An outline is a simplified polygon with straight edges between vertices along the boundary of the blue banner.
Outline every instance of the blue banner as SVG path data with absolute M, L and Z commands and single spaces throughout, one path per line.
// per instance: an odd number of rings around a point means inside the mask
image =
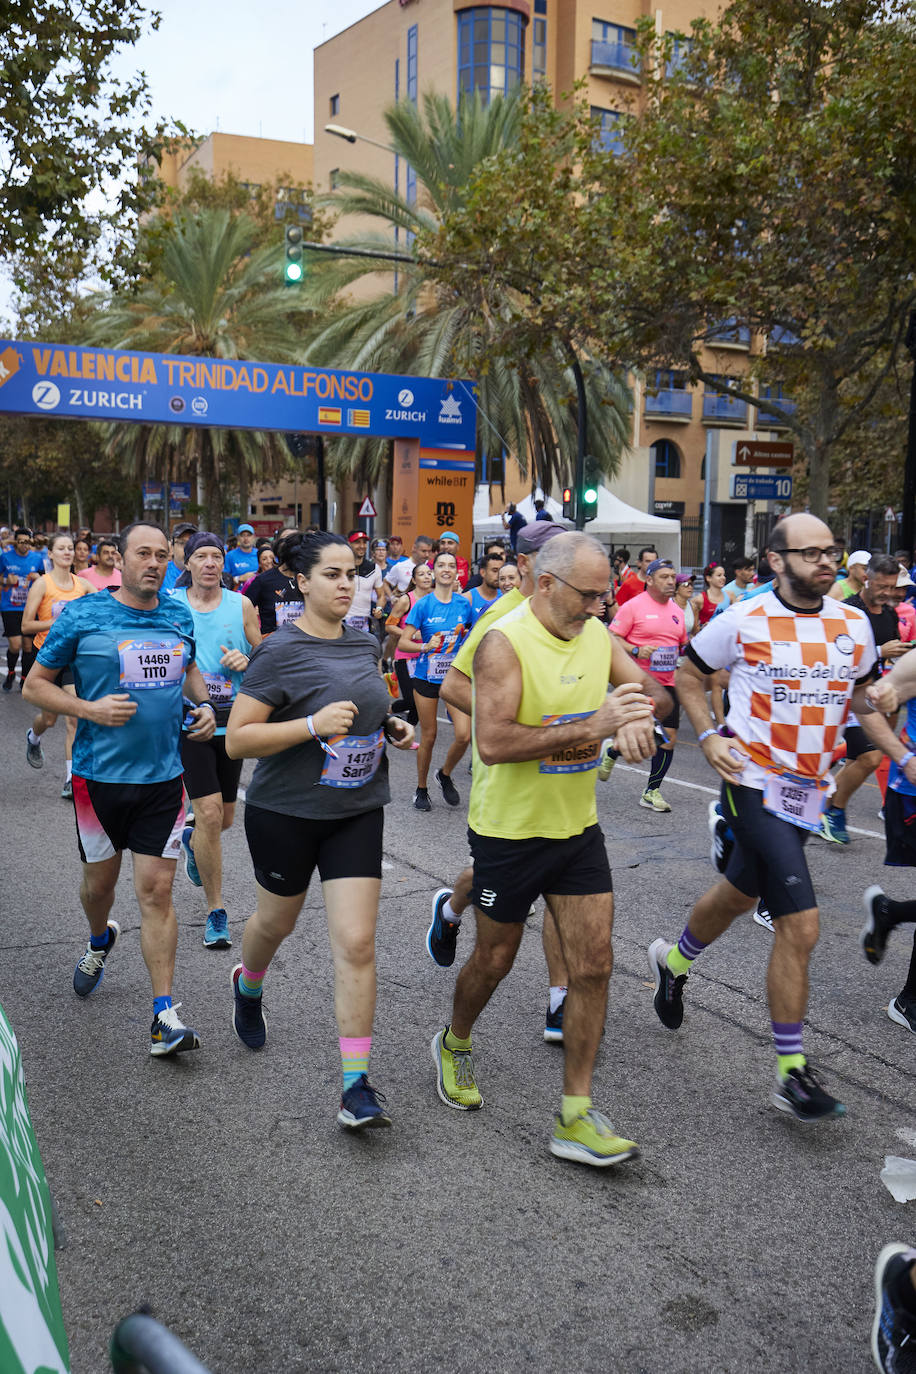
M 92 420 L 109 420 L 409 439 L 418 438 L 425 447 L 474 450 L 476 437 L 476 413 L 472 386 L 468 382 L 342 371 L 252 362 L 0 340 L 0 412 Z

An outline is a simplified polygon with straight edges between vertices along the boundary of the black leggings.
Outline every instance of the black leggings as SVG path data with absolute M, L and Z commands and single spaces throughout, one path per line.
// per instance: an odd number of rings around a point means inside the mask
M 409 675 L 407 659 L 396 659 L 394 664 L 396 677 L 401 693 L 401 697 L 406 708 L 406 719 L 409 724 L 416 725 L 419 719 L 414 699 L 413 680 Z

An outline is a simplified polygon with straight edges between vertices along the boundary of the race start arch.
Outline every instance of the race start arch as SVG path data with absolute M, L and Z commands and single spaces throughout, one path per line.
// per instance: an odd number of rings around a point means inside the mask
M 390 438 L 394 443 L 392 530 L 407 538 L 420 531 L 435 536 L 448 528 L 459 534 L 464 550 L 471 546 L 475 479 L 476 395 L 472 382 L 321 369 L 307 367 L 0 339 L 0 412 L 56 418 L 264 430 L 343 436 Z

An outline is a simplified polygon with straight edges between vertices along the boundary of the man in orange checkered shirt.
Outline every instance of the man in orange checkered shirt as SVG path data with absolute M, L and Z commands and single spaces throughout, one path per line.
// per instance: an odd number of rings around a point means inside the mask
M 715 617 L 693 640 L 676 678 L 676 689 L 708 762 L 722 779 L 721 809 L 735 842 L 721 867 L 724 877 L 698 901 L 676 946 L 659 939 L 649 947 L 649 962 L 655 981 L 655 1009 L 666 1028 L 677 1029 L 683 1018 L 683 989 L 695 958 L 761 897 L 773 920 L 774 936 L 767 978 L 767 991 L 778 1070 L 771 1100 L 780 1109 L 805 1122 L 843 1115 L 846 1108 L 827 1092 L 803 1052 L 802 1025 L 807 1002 L 809 961 L 818 937 L 818 909 L 803 848 L 808 835 L 818 830 L 822 808 L 834 784 L 829 772 L 834 749 L 842 737 L 850 709 L 868 716 L 865 688 L 877 674 L 874 638 L 864 612 L 827 596 L 840 555 L 828 526 L 813 516 L 798 513 L 778 523 L 773 532 L 767 559 L 776 574 L 772 589 Z M 720 669 L 730 669 L 728 737 L 719 734 L 710 718 L 706 698 L 707 678 Z

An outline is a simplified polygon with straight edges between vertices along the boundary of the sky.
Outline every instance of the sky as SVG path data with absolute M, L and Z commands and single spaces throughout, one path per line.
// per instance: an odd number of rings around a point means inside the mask
M 122 53 L 114 70 L 128 74 L 141 68 L 146 73 L 152 97 L 152 115 L 179 119 L 197 134 L 206 135 L 214 131 L 276 139 L 313 141 L 313 50 L 380 6 L 381 0 L 269 0 L 255 0 L 255 4 L 227 0 L 150 0 L 150 8 L 159 10 L 163 18 L 157 33 L 148 32 L 136 45 Z

